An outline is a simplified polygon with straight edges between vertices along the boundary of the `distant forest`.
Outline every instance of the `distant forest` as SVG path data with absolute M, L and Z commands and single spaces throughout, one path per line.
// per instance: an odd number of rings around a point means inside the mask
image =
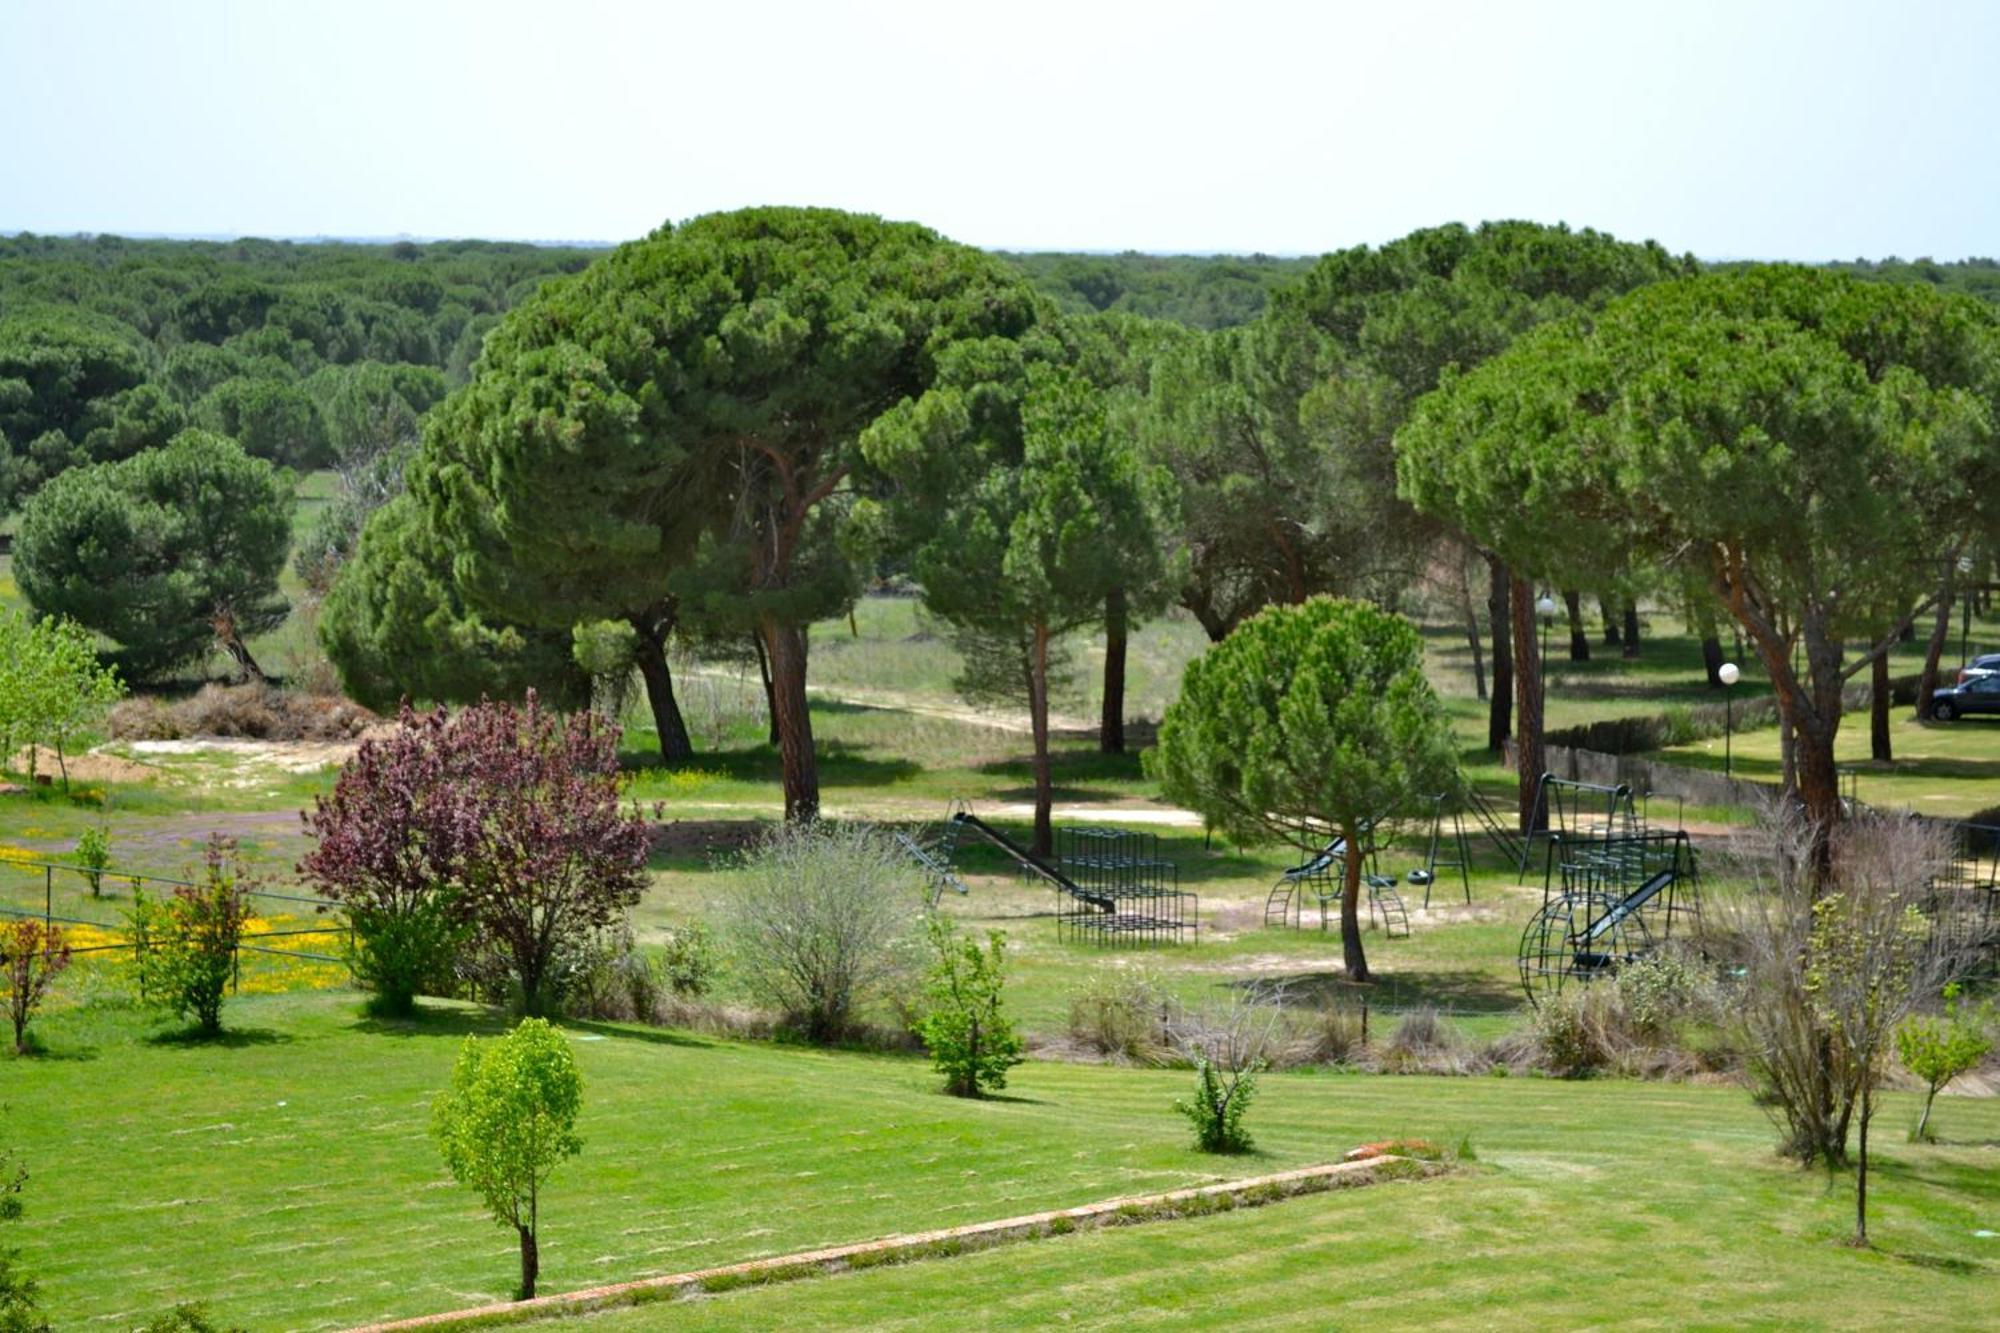
M 1263 311 L 1269 292 L 1309 271 L 1317 256 L 1281 258 L 1264 255 L 1160 256 L 1127 251 L 1116 255 L 1079 253 L 1001 253 L 1023 270 L 1033 284 L 1072 313 L 1117 311 L 1211 330 L 1250 322 Z
M 548 278 L 578 271 L 604 252 L 602 248 L 475 241 L 401 242 L 181 241 L 23 235 L 0 237 L 0 520 L 68 466 L 126 458 L 194 425 L 228 435 L 252 453 L 295 468 L 338 466 L 413 441 L 417 419 L 451 387 L 465 381 L 488 328 Z M 1257 319 L 1272 291 L 1306 273 L 1313 258 L 1125 254 L 1005 253 L 1043 293 L 1071 312 L 1114 311 L 1213 330 Z M 1984 258 L 1945 262 L 1894 259 L 1844 262 L 1829 267 L 1884 281 L 1926 283 L 2000 303 L 2000 263 Z

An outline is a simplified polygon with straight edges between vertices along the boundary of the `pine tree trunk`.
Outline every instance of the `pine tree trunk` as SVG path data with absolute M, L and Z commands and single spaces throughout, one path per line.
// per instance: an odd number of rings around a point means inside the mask
M 1538 808 L 1539 783 L 1546 767 L 1543 733 L 1543 705 L 1540 654 L 1535 632 L 1533 588 L 1521 577 L 1510 577 L 1509 597 L 1514 655 L 1516 734 L 1515 750 L 1517 767 L 1519 820 L 1522 833 L 1529 834 L 1546 827 L 1547 812 Z
M 1711 632 L 1704 635 L 1701 641 L 1701 650 L 1707 683 L 1711 689 L 1724 688 L 1719 670 L 1724 663 L 1724 653 L 1719 638 Z
M 1948 559 L 1943 581 L 1939 591 L 1935 618 L 1926 649 L 1925 661 L 1917 692 L 1917 717 L 1924 721 L 1932 721 L 1934 697 L 1939 681 L 1941 658 L 1948 639 L 1953 608 L 1956 600 L 1956 561 Z
M 1046 625 L 1034 626 L 1029 673 L 1031 724 L 1034 752 L 1033 764 L 1035 791 L 1034 829 L 1032 850 L 1035 857 L 1048 858 L 1052 852 L 1052 774 L 1050 762 L 1047 682 L 1048 632 Z
M 1350 981 L 1367 982 L 1373 980 L 1367 965 L 1360 929 L 1359 904 L 1362 891 L 1363 848 L 1360 836 L 1355 829 L 1343 829 L 1346 849 L 1343 865 L 1343 894 L 1341 908 L 1341 927 L 1344 969 Z
M 1475 680 L 1476 698 L 1482 703 L 1489 699 L 1479 619 L 1473 602 L 1469 580 L 1465 576 L 1463 562 L 1459 561 L 1459 587 L 1461 607 Z
M 1577 591 L 1565 591 L 1563 594 L 1570 634 L 1569 659 L 1574 662 L 1589 662 L 1591 652 L 1589 639 L 1582 613 L 1580 595 Z
M 1614 612 L 1610 597 L 1600 594 L 1598 599 L 1603 628 L 1602 633 L 1602 644 L 1607 647 L 1619 646 L 1622 640 L 1617 616 Z
M 1127 598 L 1121 587 L 1107 594 L 1105 616 L 1106 647 L 1100 732 L 1100 752 L 1107 754 L 1123 754 L 1125 750 L 1124 715 L 1129 622 Z
M 755 646 L 760 673 L 760 679 L 767 709 L 767 741 L 775 749 L 781 744 L 777 723 L 777 709 L 769 658 L 760 634 L 752 633 L 752 641 Z
M 239 683 L 266 681 L 265 674 L 252 655 L 236 626 L 233 616 L 226 612 L 218 612 L 215 618 L 216 633 L 219 640 L 237 666 Z
M 1492 676 L 1488 715 L 1488 749 L 1497 754 L 1503 752 L 1506 740 L 1511 735 L 1514 681 L 1507 571 L 1497 556 L 1488 553 L 1489 589 L 1487 602 L 1490 638 L 1492 645 Z
M 780 751 L 786 821 L 793 824 L 810 822 L 818 817 L 819 793 L 810 714 L 806 691 L 806 646 L 801 628 L 766 617 L 760 624 L 771 672 L 773 717 Z
M 665 637 L 656 624 L 641 616 L 634 616 L 630 621 L 637 635 L 635 660 L 643 681 L 659 740 L 660 753 L 663 760 L 672 763 L 691 759 L 694 753 L 689 733 L 675 695 L 665 651 Z
M 1889 763 L 1893 759 L 1890 723 L 1891 685 L 1887 651 L 1877 655 L 1871 666 L 1871 755 L 1876 762 Z
M 1623 610 L 1624 627 L 1622 649 L 1622 657 L 1626 659 L 1636 659 L 1640 657 L 1640 628 L 1635 598 L 1627 598 L 1624 603 Z
M 1834 735 L 1831 728 L 1801 718 L 1796 728 L 1795 742 L 1798 792 L 1810 827 L 1810 853 L 1815 882 L 1824 882 L 1831 870 L 1831 835 L 1841 816 L 1838 769 L 1834 753 Z

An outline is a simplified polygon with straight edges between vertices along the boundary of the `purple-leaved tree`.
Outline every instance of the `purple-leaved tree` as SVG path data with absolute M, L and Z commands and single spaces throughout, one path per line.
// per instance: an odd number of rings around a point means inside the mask
M 365 744 L 304 822 L 318 844 L 299 865 L 302 874 L 347 911 L 356 928 L 358 968 L 385 1008 L 407 1012 L 416 995 L 436 983 L 469 943 L 504 967 L 525 1013 L 548 1013 L 560 1002 L 559 958 L 639 899 L 649 841 L 642 821 L 618 812 L 617 731 L 588 711 L 563 720 L 530 695 L 523 706 L 485 702 L 455 714 L 403 712 L 394 736 Z

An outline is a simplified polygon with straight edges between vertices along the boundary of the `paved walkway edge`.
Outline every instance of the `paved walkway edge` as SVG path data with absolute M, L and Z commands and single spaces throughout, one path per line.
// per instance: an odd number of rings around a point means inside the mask
M 950 1256 L 1008 1243 L 1100 1227 L 1168 1220 L 1272 1203 L 1297 1196 L 1371 1184 L 1379 1181 L 1441 1174 L 1443 1165 L 1386 1155 L 1361 1161 L 1327 1164 L 1160 1193 L 1111 1199 L 1071 1208 L 796 1253 L 540 1297 L 363 1326 L 352 1333 L 389 1333 L 393 1330 L 496 1325 L 589 1312 L 922 1259 Z

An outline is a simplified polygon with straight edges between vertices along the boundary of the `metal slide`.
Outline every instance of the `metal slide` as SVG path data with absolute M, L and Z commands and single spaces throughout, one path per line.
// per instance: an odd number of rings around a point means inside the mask
M 1092 892 L 1077 885 L 1063 874 L 1019 846 L 1005 835 L 969 811 L 960 811 L 951 816 L 952 821 L 980 833 L 1026 868 L 1046 880 L 1059 890 L 1105 913 L 1113 913 L 1117 908 L 1112 896 Z

